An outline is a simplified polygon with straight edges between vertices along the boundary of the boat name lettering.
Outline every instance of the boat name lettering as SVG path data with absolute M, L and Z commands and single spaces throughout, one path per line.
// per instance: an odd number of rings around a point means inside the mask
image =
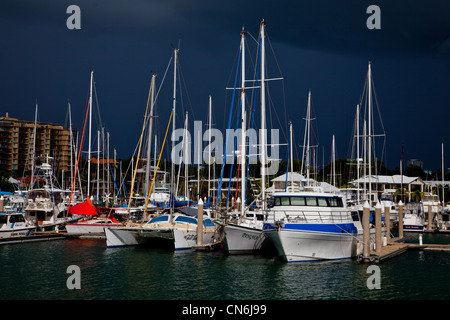
M 254 235 L 248 234 L 244 232 L 242 235 L 242 238 L 244 238 L 252 240 L 257 240 L 258 238 L 258 236 Z
M 196 240 L 197 238 L 196 234 L 188 234 L 184 236 L 184 239 L 187 240 Z

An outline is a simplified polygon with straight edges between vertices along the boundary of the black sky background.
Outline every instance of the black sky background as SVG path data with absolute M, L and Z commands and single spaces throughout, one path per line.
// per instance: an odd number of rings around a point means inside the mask
M 140 135 L 152 71 L 160 84 L 174 47 L 180 47 L 180 61 L 186 95 L 178 105 L 178 115 L 183 115 L 182 108 L 190 112 L 189 119 L 207 121 L 208 94 L 212 95 L 216 128 L 223 130 L 227 126 L 230 92 L 224 88 L 231 86 L 242 26 L 257 39 L 260 21 L 265 18 L 269 40 L 284 80 L 281 85 L 273 84 L 272 124 L 286 132 L 288 120 L 293 120 L 296 144 L 303 142 L 303 129 L 308 90 L 311 89 L 317 130 L 325 164 L 329 163 L 332 134 L 336 135 L 338 158 L 348 156 L 356 107 L 363 89 L 368 62 L 371 61 L 377 97 L 386 134 L 387 147 L 384 160 L 391 169 L 398 167 L 403 148 L 405 160 L 413 158 L 424 160 L 424 169 L 433 170 L 441 168 L 441 143 L 444 143 L 446 159 L 450 159 L 449 131 L 450 109 L 450 1 L 268 1 L 166 0 L 162 1 L 124 0 L 71 1 L 51 0 L 46 1 L 8 0 L 0 2 L 0 114 L 33 121 L 36 100 L 39 106 L 39 121 L 65 124 L 67 117 L 67 101 L 71 101 L 73 126 L 81 131 L 89 86 L 90 69 L 94 70 L 101 120 L 110 133 L 111 149 L 116 147 L 119 157 L 125 158 L 133 154 Z M 157 102 L 159 137 L 164 133 L 171 107 L 172 75 L 171 68 Z M 381 8 L 381 30 L 370 30 L 366 27 L 367 7 L 374 4 Z M 81 30 L 68 30 L 66 8 L 73 3 L 81 8 Z M 279 76 L 276 66 L 270 76 Z M 177 117 L 178 127 L 182 126 L 183 118 Z

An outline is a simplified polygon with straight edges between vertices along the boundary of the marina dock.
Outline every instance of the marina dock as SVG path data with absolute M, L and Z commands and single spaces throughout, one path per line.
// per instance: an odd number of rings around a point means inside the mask
M 446 244 L 420 244 L 406 243 L 401 239 L 392 239 L 392 242 L 385 246 L 381 248 L 380 252 L 370 251 L 370 255 L 366 256 L 362 254 L 358 256 L 358 261 L 364 263 L 378 263 L 386 261 L 391 259 L 397 256 L 410 250 L 436 251 L 449 252 L 450 254 L 450 245 Z
M 57 231 L 36 231 L 31 234 L 32 235 L 20 237 L 4 238 L 0 238 L 0 245 L 6 244 L 10 244 L 32 242 L 57 240 L 60 240 L 74 238 L 104 239 L 106 238 L 104 233 L 79 234 L 74 234 L 63 231 L 55 232 Z
M 370 236 L 370 230 L 369 219 L 370 213 L 368 203 L 366 202 L 363 213 L 363 231 L 364 237 L 362 254 L 358 254 L 358 261 L 365 263 L 382 262 L 393 258 L 409 250 L 440 251 L 446 251 L 450 252 L 450 244 L 424 244 L 422 240 L 422 234 L 419 234 L 419 244 L 405 243 L 403 227 L 403 205 L 400 201 L 399 208 L 399 234 L 398 238 L 390 238 L 390 216 L 389 207 L 385 208 L 385 218 L 387 233 L 384 242 L 382 238 L 381 207 L 378 203 L 375 209 L 375 241 L 371 243 Z M 422 230 L 426 233 L 437 232 L 430 227 L 430 228 Z M 372 249 L 374 244 L 376 249 Z M 428 211 L 431 215 L 431 210 Z

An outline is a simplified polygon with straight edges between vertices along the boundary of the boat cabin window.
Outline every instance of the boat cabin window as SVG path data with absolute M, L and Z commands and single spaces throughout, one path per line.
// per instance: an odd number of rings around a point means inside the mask
M 0 224 L 6 224 L 7 222 L 7 216 L 5 215 L 0 215 Z
M 298 206 L 304 206 L 306 205 L 305 201 L 305 197 L 291 197 L 291 205 Z
M 344 207 L 343 203 L 342 198 L 338 197 L 325 197 L 303 196 L 279 196 L 273 198 L 273 206 L 309 206 L 332 207 Z
M 353 211 L 351 212 L 352 220 L 356 222 L 358 221 L 362 221 L 362 212 L 360 213 L 357 211 Z
M 10 218 L 10 223 L 25 222 L 25 220 L 23 216 L 19 214 L 15 215 L 11 215 Z
M 197 220 L 195 218 L 184 216 L 178 216 L 175 220 L 176 223 L 180 223 L 178 222 L 184 223 L 197 224 Z
M 169 220 L 169 216 L 157 216 L 159 217 L 155 217 L 151 219 L 148 223 L 150 224 L 151 223 L 163 222 L 167 222 Z
M 206 227 L 213 227 L 215 226 L 212 220 L 208 218 L 209 219 L 206 219 L 203 221 L 203 225 Z
M 318 206 L 325 207 L 327 207 L 328 206 L 327 199 L 325 198 L 317 198 Z

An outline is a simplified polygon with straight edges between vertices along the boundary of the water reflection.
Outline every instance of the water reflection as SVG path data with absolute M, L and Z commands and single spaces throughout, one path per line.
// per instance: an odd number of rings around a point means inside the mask
M 401 299 L 450 299 L 450 290 L 447 284 L 450 253 L 411 251 L 380 264 L 381 290 L 370 290 L 367 286 L 369 264 L 361 264 L 354 260 L 297 263 L 286 263 L 276 258 L 256 255 L 227 255 L 222 252 L 200 252 L 190 251 L 178 252 L 168 249 L 141 247 L 107 248 L 103 240 L 78 239 L 0 246 L 1 289 L 0 298 L 10 299 L 150 299 L 171 300 L 176 299 L 193 300 L 308 300 Z M 81 290 L 69 290 L 66 286 L 68 265 L 79 265 L 81 272 Z

